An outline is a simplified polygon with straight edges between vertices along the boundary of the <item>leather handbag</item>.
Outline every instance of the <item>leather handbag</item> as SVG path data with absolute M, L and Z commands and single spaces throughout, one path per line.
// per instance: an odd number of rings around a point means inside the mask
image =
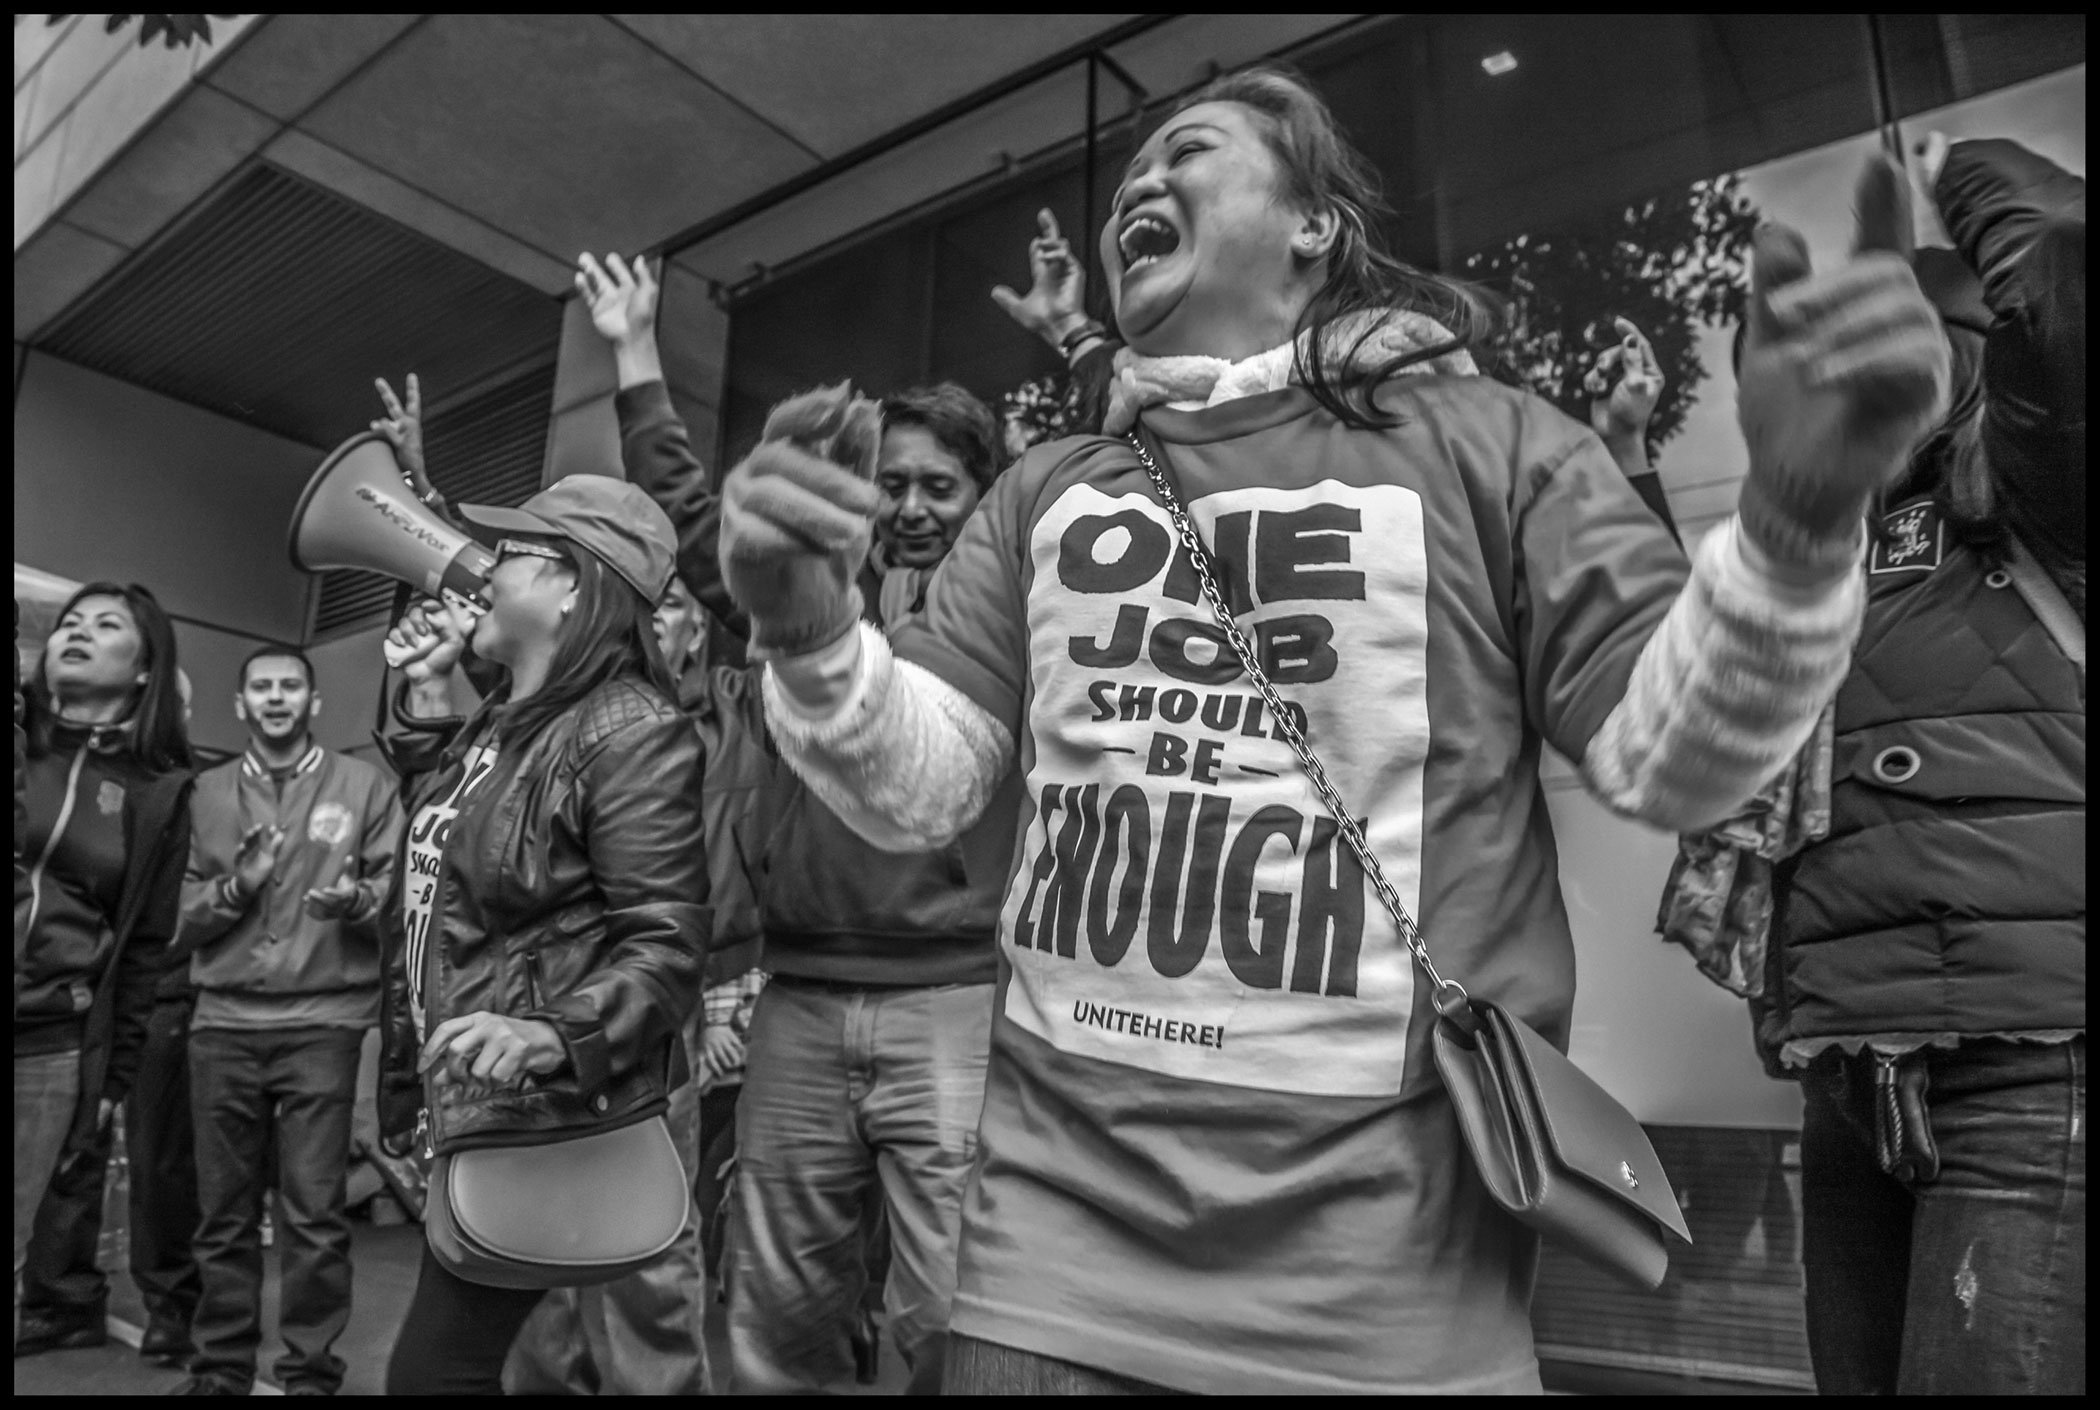
M 1689 1244 L 1690 1234 L 1660 1162 L 1637 1119 L 1528 1024 L 1493 1001 L 1474 998 L 1435 969 L 1426 944 L 1359 827 L 1261 665 L 1218 585 L 1210 554 L 1164 471 L 1135 432 L 1128 437 L 1186 547 L 1213 615 L 1376 892 L 1428 983 L 1438 1017 L 1431 1048 L 1481 1181 L 1495 1203 L 1553 1243 L 1648 1290 L 1659 1286 L 1667 1268 L 1666 1230 Z
M 606 1131 L 542 1144 L 470 1149 L 435 1158 L 425 1214 L 426 1241 L 440 1264 L 463 1280 L 493 1287 L 528 1289 L 605 1283 L 650 1264 L 671 1247 L 690 1217 L 690 1184 L 663 1116 Z

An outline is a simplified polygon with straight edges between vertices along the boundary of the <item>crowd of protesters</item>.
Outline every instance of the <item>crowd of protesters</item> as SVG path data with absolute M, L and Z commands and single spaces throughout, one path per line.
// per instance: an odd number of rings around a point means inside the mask
M 1863 176 L 1855 257 L 1819 273 L 1791 231 L 1760 229 L 1736 371 L 1750 464 L 1739 512 L 1686 555 L 1647 451 L 1661 372 L 1626 320 L 1589 373 L 1589 427 L 1491 378 L 1493 305 L 1384 252 L 1376 187 L 1315 93 L 1283 71 L 1219 79 L 1163 121 L 1129 164 L 1099 241 L 1116 327 L 1089 318 L 1082 265 L 1045 211 L 1026 292 L 992 296 L 1068 364 L 1070 436 L 1042 444 L 949 382 L 865 400 L 840 385 L 774 407 L 759 445 L 720 480 L 699 460 L 664 379 L 649 263 L 583 254 L 575 285 L 616 365 L 619 460 L 511 507 L 452 506 L 430 486 L 415 378 L 376 423 L 430 511 L 472 530 L 495 556 L 480 611 L 424 600 L 392 625 L 384 769 L 315 742 L 323 685 L 300 649 L 262 646 L 228 683 L 249 744 L 237 760 L 194 771 L 169 620 L 144 587 L 94 582 L 72 595 L 16 698 L 16 1355 L 101 1342 L 107 1290 L 95 1253 L 117 1109 L 129 1157 L 131 1267 L 149 1317 L 139 1349 L 201 1394 L 248 1394 L 261 1352 L 265 1208 L 275 1194 L 284 1390 L 334 1394 L 351 1290 L 347 1184 L 363 1037 L 380 1029 L 378 1160 L 430 1179 L 430 1235 L 386 1373 L 390 1392 L 704 1393 L 706 1290 L 726 1300 L 732 1391 L 833 1392 L 867 1380 L 886 1339 L 914 1392 L 1538 1390 L 1528 1311 L 1538 1243 L 1475 1180 L 1428 1047 L 1437 1010 L 1281 736 L 1303 731 L 1448 972 L 1566 1046 L 1575 970 L 1537 762 L 1550 742 L 1614 812 L 1684 835 L 1660 929 L 1750 1004 L 1760 1051 L 1805 1092 L 1803 1256 L 1817 1381 L 1833 1392 L 2084 1389 L 2084 184 L 2008 143 L 1932 143 L 1920 158 L 1922 243 L 1894 165 Z M 471 1152 L 571 1144 L 660 1120 L 698 1199 L 664 1251 L 597 1282 L 496 1276 L 459 1253 L 447 1180 Z M 1176 534 L 1202 536 L 1297 724 L 1266 727 Z

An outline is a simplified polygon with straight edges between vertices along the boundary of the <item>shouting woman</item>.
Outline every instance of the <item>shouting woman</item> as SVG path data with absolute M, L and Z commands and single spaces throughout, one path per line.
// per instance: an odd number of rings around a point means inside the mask
M 446 612 L 416 608 L 390 638 L 406 659 L 405 735 L 394 745 L 409 821 L 396 868 L 402 943 L 390 968 L 385 1018 L 389 1139 L 420 1109 L 425 1142 L 439 1158 L 479 1146 L 538 1147 L 635 1125 L 662 1113 L 684 1070 L 680 1032 L 697 1001 L 709 926 L 698 738 L 675 704 L 653 628 L 653 609 L 670 579 L 675 544 L 668 521 L 640 490 L 607 476 L 571 475 L 516 508 L 462 506 L 462 516 L 503 536 L 486 591 L 489 608 L 464 635 Z M 389 1394 L 499 1393 L 507 1349 L 544 1291 L 468 1280 L 427 1249 L 387 1376 Z M 502 678 L 489 702 L 464 721 L 453 714 L 454 678 L 468 643 Z M 575 1188 L 547 1218 L 575 1217 L 602 1192 Z
M 1262 70 L 1220 80 L 1152 133 L 1125 174 L 1100 246 L 1123 339 L 1104 436 L 1039 445 L 994 487 L 929 585 L 924 615 L 892 644 L 857 625 L 851 585 L 873 490 L 798 444 L 762 444 L 725 489 L 724 570 L 772 655 L 766 691 L 776 739 L 818 793 L 871 839 L 901 848 L 935 846 L 973 819 L 1009 768 L 1024 771 L 1028 799 L 1001 928 L 1002 995 L 960 1257 L 947 1383 L 958 1390 L 1457 1391 L 1538 1389 L 1528 1312 L 1537 1242 L 1494 1203 L 1473 1171 L 1429 1052 L 1433 997 L 1223 629 L 1151 471 L 1175 488 L 1216 566 L 1217 592 L 1447 973 L 1565 1045 L 1576 976 L 1538 760 L 1550 742 L 1614 810 L 1665 828 L 1724 816 L 1798 747 L 1838 679 L 1859 620 L 1862 508 L 1944 399 L 1947 355 L 1931 311 L 1891 243 L 1900 214 L 1885 167 L 1870 172 L 1859 256 L 1837 272 L 1812 276 L 1798 236 L 1762 231 L 1740 413 L 1752 456 L 1740 513 L 1686 560 L 1592 433 L 1535 398 L 1476 375 L 1468 350 L 1487 330 L 1475 301 L 1383 252 L 1374 183 L 1319 99 L 1290 75 Z

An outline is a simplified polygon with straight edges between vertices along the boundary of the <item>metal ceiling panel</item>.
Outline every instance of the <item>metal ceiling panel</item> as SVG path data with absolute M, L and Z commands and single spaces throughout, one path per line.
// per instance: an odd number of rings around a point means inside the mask
M 777 198 L 726 227 L 672 238 L 669 251 L 696 274 L 734 287 L 762 268 L 776 271 L 825 247 L 863 237 L 893 217 L 1072 149 L 1085 131 L 1085 68 L 1077 62 L 1016 89 L 995 95 L 940 124 L 802 190 L 782 191 Z M 1364 16 L 1326 13 L 1175 15 L 1112 43 L 1105 52 L 1160 101 L 1216 73 L 1311 42 L 1323 42 Z M 1118 83 L 1103 79 L 1098 96 L 1098 119 L 1110 125 L 1130 111 L 1129 96 Z M 1009 73 L 1027 67 L 1019 62 L 1006 66 Z
M 36 345 L 57 356 L 318 447 L 328 446 L 365 427 L 377 412 L 371 378 L 417 371 L 433 398 L 554 362 L 560 326 L 560 303 L 463 255 L 274 167 L 258 163 L 241 173 L 175 230 L 131 259 Z
M 985 14 L 620 14 L 612 17 L 799 142 L 826 157 L 835 157 L 1021 69 L 1127 22 L 1133 14 L 989 13 Z
M 586 249 L 630 248 L 739 202 L 815 164 L 815 156 L 636 35 L 600 15 L 437 14 L 411 31 L 317 106 L 300 124 L 308 133 L 566 262 Z

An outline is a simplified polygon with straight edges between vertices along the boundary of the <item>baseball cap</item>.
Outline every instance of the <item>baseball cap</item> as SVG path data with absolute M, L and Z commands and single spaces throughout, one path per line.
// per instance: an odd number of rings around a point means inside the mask
M 564 477 L 516 507 L 461 505 L 457 510 L 468 522 L 502 533 L 521 533 L 565 539 L 591 550 L 652 605 L 662 597 L 672 575 L 676 554 L 676 536 L 667 515 L 642 489 L 628 482 L 603 475 L 579 474 Z

